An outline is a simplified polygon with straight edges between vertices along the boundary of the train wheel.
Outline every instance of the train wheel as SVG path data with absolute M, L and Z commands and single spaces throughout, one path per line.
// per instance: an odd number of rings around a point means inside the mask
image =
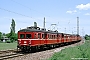
M 35 52 L 36 50 L 36 46 L 32 46 L 31 48 L 31 52 Z
M 54 45 L 51 45 L 51 48 L 54 48 Z
M 41 47 L 40 45 L 40 50 L 44 50 L 44 45 L 42 45 Z

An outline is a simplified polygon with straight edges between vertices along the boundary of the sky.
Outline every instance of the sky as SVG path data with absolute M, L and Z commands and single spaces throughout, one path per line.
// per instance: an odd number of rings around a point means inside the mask
M 15 29 L 16 27 L 15 31 L 17 32 L 21 29 L 31 26 L 33 26 L 34 22 L 37 22 L 37 25 L 42 28 L 43 28 L 43 24 L 44 18 L 45 16 L 45 26 L 48 31 L 48 29 L 51 30 L 49 29 L 53 30 L 57 30 L 62 33 L 76 34 L 77 32 L 77 17 L 79 17 L 79 34 L 81 35 L 90 34 L 90 27 L 89 29 L 90 23 L 90 1 L 88 0 L 0 0 L 0 32 L 7 33 L 11 32 L 10 31 L 10 28 L 12 20 L 13 19 L 14 19 L 16 24 Z M 56 24 L 57 25 L 52 25 L 52 24 Z

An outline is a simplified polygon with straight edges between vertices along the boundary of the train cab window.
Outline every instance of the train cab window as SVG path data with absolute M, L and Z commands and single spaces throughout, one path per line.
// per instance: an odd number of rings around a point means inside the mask
M 20 34 L 20 38 L 23 39 L 25 38 L 25 34 Z
M 26 34 L 26 38 L 29 39 L 31 38 L 31 34 Z

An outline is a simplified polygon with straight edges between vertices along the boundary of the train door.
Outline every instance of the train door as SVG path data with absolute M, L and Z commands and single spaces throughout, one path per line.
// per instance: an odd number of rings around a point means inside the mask
M 61 43 L 64 43 L 64 35 L 65 34 L 61 33 L 61 38 L 62 36 Z
M 45 37 L 43 38 L 45 39 L 44 44 L 48 44 L 47 43 L 48 36 L 47 35 L 49 34 L 45 33 L 44 32 Z
M 60 33 L 59 36 L 59 43 L 61 43 L 62 37 Z
M 59 40 L 60 36 L 61 35 L 57 34 L 57 43 L 59 43 Z

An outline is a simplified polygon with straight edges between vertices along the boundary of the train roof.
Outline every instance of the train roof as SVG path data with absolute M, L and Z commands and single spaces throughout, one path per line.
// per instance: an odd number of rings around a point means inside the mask
M 40 29 L 38 26 L 37 28 L 33 27 L 34 28 L 28 27 L 29 28 L 22 29 L 17 32 L 38 32 L 51 33 L 56 33 L 54 34 L 58 33 L 57 29 L 56 31 L 52 31 L 50 30 L 46 31 L 46 29 Z
M 39 27 L 35 27 L 31 26 L 33 27 L 28 27 L 24 29 L 19 30 L 18 32 L 41 32 L 46 33 L 59 34 L 70 35 L 70 36 L 73 35 L 74 36 L 78 34 L 72 34 L 60 33 L 56 30 L 57 31 L 52 31 L 50 30 L 46 31 L 46 29 L 40 29 Z

